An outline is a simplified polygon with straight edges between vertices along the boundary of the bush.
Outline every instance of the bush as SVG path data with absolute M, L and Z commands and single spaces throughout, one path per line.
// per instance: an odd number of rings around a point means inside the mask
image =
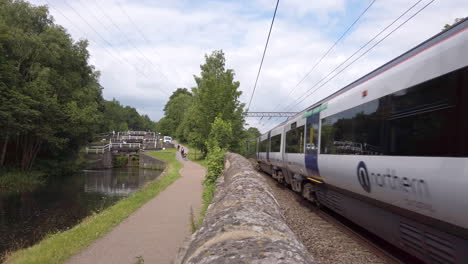
M 45 174 L 41 172 L 35 171 L 28 171 L 12 170 L 4 171 L 0 172 L 0 193 L 6 194 L 11 193 L 23 192 L 32 191 L 38 187 L 45 184 Z
M 115 156 L 113 162 L 113 167 L 118 168 L 125 167 L 128 163 L 128 159 L 127 155 L 117 155 L 119 156 Z
M 221 175 L 224 168 L 224 158 L 226 151 L 227 150 L 220 148 L 216 143 L 211 146 L 210 147 L 206 160 L 207 160 L 207 173 L 204 182 L 205 185 L 211 184 L 215 184 L 218 177 Z

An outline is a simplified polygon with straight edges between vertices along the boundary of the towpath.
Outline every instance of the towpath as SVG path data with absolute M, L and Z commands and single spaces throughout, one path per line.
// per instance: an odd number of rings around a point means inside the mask
M 147 263 L 169 264 L 173 261 L 183 241 L 191 232 L 190 218 L 192 208 L 196 217 L 201 209 L 202 181 L 205 174 L 205 168 L 195 162 L 183 160 L 178 152 L 177 159 L 185 166 L 180 170 L 181 178 L 177 180 L 157 196 L 141 207 L 110 232 L 67 261 L 68 264 L 87 264 L 91 263 L 110 264 L 129 264 L 138 263 L 138 257 Z

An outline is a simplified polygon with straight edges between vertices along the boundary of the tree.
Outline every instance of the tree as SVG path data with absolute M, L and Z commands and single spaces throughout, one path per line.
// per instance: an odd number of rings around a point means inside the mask
M 197 87 L 192 88 L 193 100 L 193 106 L 190 110 L 184 117 L 184 136 L 206 154 L 207 150 L 206 141 L 211 129 L 211 125 L 219 115 L 225 120 L 231 123 L 233 139 L 230 143 L 230 149 L 234 151 L 238 151 L 244 138 L 244 132 L 243 127 L 244 123 L 243 110 L 244 104 L 240 103 L 239 98 L 242 93 L 238 90 L 240 82 L 234 81 L 234 71 L 231 69 L 225 69 L 225 60 L 224 53 L 221 51 L 215 51 L 209 56 L 205 56 L 205 64 L 201 65 L 201 77 L 195 76 Z
M 442 30 L 443 31 L 448 29 L 452 27 L 452 26 L 465 19 L 466 18 L 456 18 L 452 24 L 446 24 Z
M 159 126 L 159 130 L 165 131 L 165 134 L 173 136 L 177 136 L 179 139 L 184 140 L 184 136 L 181 132 L 181 128 L 177 134 L 177 130 L 181 125 L 185 115 L 188 109 L 191 107 L 193 98 L 191 93 L 187 89 L 183 88 L 178 88 L 170 97 L 164 108 L 165 114 L 164 120 L 160 119 L 163 121 Z
M 30 169 L 38 158 L 44 159 L 68 156 L 89 140 L 98 128 L 97 124 L 101 119 L 100 106 L 102 102 L 101 87 L 98 82 L 99 74 L 88 62 L 87 40 L 74 42 L 61 26 L 55 25 L 45 6 L 35 7 L 24 1 L 0 0 L 0 138 L 1 146 L 0 165 L 7 163 L 11 166 L 18 166 L 24 169 Z
M 223 120 L 221 116 L 217 116 L 211 126 L 211 130 L 207 141 L 207 149 L 210 149 L 216 146 L 220 147 L 222 149 L 229 149 L 230 145 L 233 140 L 231 123 L 229 121 Z

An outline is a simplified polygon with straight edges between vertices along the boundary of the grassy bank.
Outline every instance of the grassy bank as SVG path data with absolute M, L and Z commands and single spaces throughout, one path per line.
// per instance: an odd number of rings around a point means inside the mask
M 224 161 L 225 151 L 218 148 L 208 153 L 206 159 L 194 160 L 203 166 L 207 169 L 207 173 L 205 179 L 203 183 L 204 187 L 202 195 L 202 202 L 203 202 L 200 214 L 196 221 L 193 221 L 192 227 L 192 231 L 195 232 L 202 224 L 205 217 L 208 206 L 210 205 L 214 197 L 216 189 L 216 182 L 217 178 L 221 175 L 224 168 Z
M 188 159 L 197 163 L 207 168 L 208 164 L 207 163 L 206 157 L 204 157 L 202 152 L 200 150 L 193 146 L 188 144 L 184 144 L 184 146 L 187 146 L 189 150 L 188 157 Z
M 20 192 L 25 192 L 32 191 L 45 183 L 45 174 L 41 172 L 35 171 L 8 170 L 3 170 L 5 171 L 0 171 L 0 193 L 5 194 Z
M 144 188 L 121 200 L 112 206 L 99 213 L 86 218 L 79 224 L 69 230 L 62 232 L 50 235 L 34 246 L 9 254 L 5 263 L 61 263 L 88 246 L 94 241 L 110 231 L 117 225 L 132 213 L 158 194 L 180 177 L 179 171 L 183 165 L 175 159 L 175 149 L 168 149 L 164 151 L 146 152 L 157 158 L 162 159 L 168 162 L 168 167 L 166 173 L 156 180 L 147 184 Z

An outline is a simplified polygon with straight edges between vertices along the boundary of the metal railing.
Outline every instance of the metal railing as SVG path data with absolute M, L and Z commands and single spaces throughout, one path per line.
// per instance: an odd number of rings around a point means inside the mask
M 92 153 L 97 153 L 95 154 L 103 153 L 107 151 L 110 151 L 112 147 L 112 143 L 102 146 L 94 146 L 86 147 L 86 152 L 87 154 L 91 152 Z
M 102 146 L 94 146 L 86 147 L 86 153 L 92 153 L 99 154 L 104 153 L 113 149 L 138 149 L 142 148 L 142 144 L 140 143 L 109 143 L 109 144 Z
M 142 143 L 112 143 L 112 148 L 139 148 L 137 149 L 141 148 Z

